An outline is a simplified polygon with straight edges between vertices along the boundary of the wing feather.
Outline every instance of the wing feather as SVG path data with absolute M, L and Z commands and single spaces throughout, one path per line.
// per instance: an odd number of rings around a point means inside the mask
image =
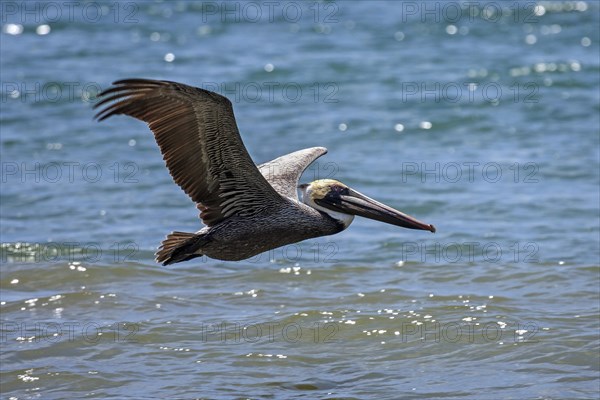
M 99 94 L 100 101 L 94 107 L 102 107 L 95 117 L 101 121 L 117 114 L 124 114 L 146 122 L 152 131 L 171 175 L 174 180 L 197 205 L 201 212 L 200 217 L 206 225 L 211 226 L 233 215 L 250 215 L 267 210 L 277 202 L 284 201 L 258 170 L 249 155 L 241 139 L 236 123 L 231 102 L 227 98 L 212 92 L 174 82 L 140 79 L 128 79 L 114 82 L 111 87 Z
M 313 147 L 290 153 L 258 166 L 259 170 L 269 183 L 279 194 L 293 199 L 298 200 L 297 191 L 298 182 L 300 177 L 307 167 L 318 158 L 327 153 L 327 149 L 323 147 Z

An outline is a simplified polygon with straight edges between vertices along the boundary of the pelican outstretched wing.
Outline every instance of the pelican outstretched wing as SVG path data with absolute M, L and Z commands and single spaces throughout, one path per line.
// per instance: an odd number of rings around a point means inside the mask
M 206 225 L 211 226 L 233 215 L 250 215 L 265 211 L 276 202 L 284 200 L 260 173 L 248 153 L 241 139 L 236 123 L 231 102 L 227 98 L 212 92 L 174 82 L 140 79 L 128 79 L 114 82 L 113 86 L 99 94 L 100 100 L 94 108 L 104 106 L 95 117 L 101 121 L 116 114 L 124 114 L 146 122 L 153 132 L 169 171 L 174 180 L 197 205 L 201 212 L 200 217 Z
M 277 158 L 273 160 L 258 166 L 260 172 L 280 195 L 289 197 L 293 199 L 298 200 L 297 192 L 298 180 L 306 168 L 319 157 L 327 153 L 327 149 L 323 147 L 314 147 L 297 151 Z

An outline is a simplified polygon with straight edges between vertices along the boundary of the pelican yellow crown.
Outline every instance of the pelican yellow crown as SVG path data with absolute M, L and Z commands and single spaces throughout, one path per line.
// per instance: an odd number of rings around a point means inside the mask
M 316 200 L 325 198 L 332 190 L 338 189 L 348 188 L 345 184 L 333 179 L 319 179 L 321 180 L 316 180 L 310 183 L 310 195 L 312 200 Z

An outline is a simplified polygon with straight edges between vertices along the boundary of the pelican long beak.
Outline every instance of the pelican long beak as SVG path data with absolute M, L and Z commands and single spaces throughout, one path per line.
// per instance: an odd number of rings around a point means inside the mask
M 436 229 L 433 225 L 424 223 L 410 216 L 374 200 L 350 188 L 349 193 L 331 198 L 326 197 L 314 201 L 323 207 L 347 214 L 355 215 L 406 228 L 410 229 L 427 230 L 435 233 Z

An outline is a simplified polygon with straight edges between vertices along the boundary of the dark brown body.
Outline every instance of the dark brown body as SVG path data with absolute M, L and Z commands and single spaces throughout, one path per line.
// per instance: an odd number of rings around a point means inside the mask
M 169 260 L 164 260 L 169 264 L 205 255 L 211 258 L 229 261 L 237 261 L 246 259 L 269 250 L 308 239 L 337 233 L 345 229 L 344 225 L 323 213 L 298 202 L 286 199 L 288 204 L 284 207 L 279 207 L 249 217 L 234 216 L 213 227 L 205 227 L 187 240 L 170 254 Z

